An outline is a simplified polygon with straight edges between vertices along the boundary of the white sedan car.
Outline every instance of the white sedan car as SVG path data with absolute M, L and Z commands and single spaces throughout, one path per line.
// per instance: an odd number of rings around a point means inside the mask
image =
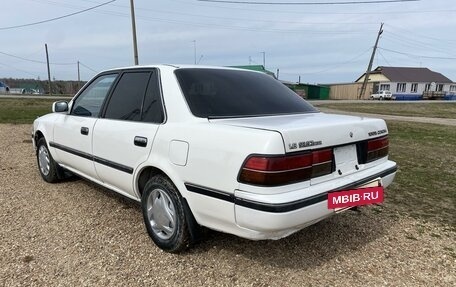
M 158 247 L 170 252 L 180 252 L 199 238 L 201 228 L 205 227 L 255 240 L 282 238 L 340 211 L 360 205 L 381 202 L 384 188 L 392 182 L 396 172 L 396 164 L 388 159 L 388 131 L 384 120 L 321 113 L 274 78 L 258 72 L 227 68 L 194 66 L 157 65 L 114 69 L 100 73 L 87 83 L 70 102 L 57 102 L 53 104 L 53 113 L 35 119 L 32 136 L 41 177 L 48 182 L 62 181 L 67 170 L 129 198 L 140 201 L 147 232 Z
M 380 92 L 370 95 L 370 99 L 375 100 L 394 100 L 397 98 L 391 93 L 393 92 L 387 91 L 378 91 Z

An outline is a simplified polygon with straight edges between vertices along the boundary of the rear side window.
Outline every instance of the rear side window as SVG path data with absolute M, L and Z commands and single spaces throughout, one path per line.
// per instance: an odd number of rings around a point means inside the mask
M 122 120 L 139 121 L 141 118 L 141 110 L 147 86 L 151 73 L 149 72 L 129 72 L 123 74 L 120 79 L 113 92 L 106 109 L 105 118 Z
M 260 73 L 235 70 L 213 69 L 184 68 L 174 71 L 191 111 L 195 116 L 205 118 L 245 117 L 287 114 L 317 112 L 316 109 L 284 85 L 270 76 Z
M 158 74 L 154 72 L 151 77 L 147 88 L 143 106 L 142 111 L 141 121 L 145 122 L 156 123 L 164 123 L 164 114 L 162 102 L 161 97 Z

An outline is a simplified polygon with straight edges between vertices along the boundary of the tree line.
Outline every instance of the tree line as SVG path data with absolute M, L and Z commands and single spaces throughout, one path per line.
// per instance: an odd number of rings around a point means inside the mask
M 49 94 L 49 85 L 47 80 L 25 79 L 4 78 L 0 78 L 0 81 L 7 85 L 10 89 L 10 91 L 21 92 L 19 93 L 30 94 L 36 93 L 43 94 Z M 51 82 L 52 94 L 58 94 L 73 95 L 86 83 L 83 81 L 70 81 L 56 80 Z

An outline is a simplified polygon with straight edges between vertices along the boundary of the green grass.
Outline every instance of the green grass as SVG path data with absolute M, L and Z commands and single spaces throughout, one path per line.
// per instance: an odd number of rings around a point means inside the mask
M 382 114 L 389 115 L 412 116 L 424 117 L 443 118 L 456 118 L 456 102 L 438 103 L 410 103 L 388 102 L 383 102 L 373 101 L 368 103 L 363 102 L 357 103 L 339 103 L 317 104 L 315 106 L 319 107 L 353 112 Z
M 400 213 L 405 213 L 412 216 L 447 224 L 455 228 L 456 224 L 456 131 L 455 127 L 437 125 L 390 121 L 388 123 L 390 135 L 390 159 L 398 162 L 399 170 L 394 182 L 387 190 L 387 204 Z
M 28 124 L 31 124 L 37 117 L 51 112 L 51 107 L 53 102 L 59 100 L 57 97 L 55 100 L 35 99 L 0 99 L 0 123 Z

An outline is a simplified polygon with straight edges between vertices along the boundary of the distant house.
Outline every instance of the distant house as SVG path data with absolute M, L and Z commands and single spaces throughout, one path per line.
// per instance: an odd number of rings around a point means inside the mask
M 376 93 L 380 91 L 386 90 L 390 91 L 397 96 L 421 96 L 425 92 L 441 92 L 446 94 L 451 93 L 456 93 L 456 83 L 440 73 L 431 70 L 427 68 L 418 67 L 393 67 L 379 66 L 370 73 L 368 82 L 372 84 L 372 93 Z M 354 82 L 361 83 L 364 81 L 365 73 Z

